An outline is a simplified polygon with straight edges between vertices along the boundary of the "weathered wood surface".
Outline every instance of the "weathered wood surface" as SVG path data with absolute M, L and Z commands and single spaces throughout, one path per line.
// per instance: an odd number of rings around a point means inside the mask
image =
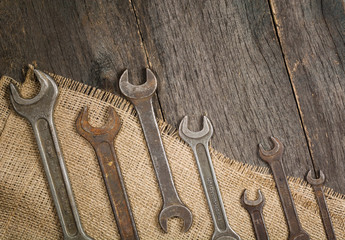
M 287 149 L 285 155 L 287 172 L 291 175 L 303 177 L 307 167 L 311 167 L 311 163 L 293 94 L 278 42 L 276 38 L 272 22 L 268 3 L 264 1 L 251 1 L 250 5 L 246 5 L 245 1 L 236 1 L 232 3 L 228 1 L 208 1 L 198 4 L 189 4 L 185 1 L 164 1 L 164 4 L 158 1 L 139 1 L 134 4 L 139 21 L 149 61 L 160 78 L 161 86 L 159 94 L 162 110 L 168 122 L 177 125 L 182 117 L 186 115 L 194 117 L 194 130 L 198 129 L 200 116 L 207 114 L 213 122 L 215 132 L 211 145 L 231 158 L 258 165 L 266 165 L 257 156 L 257 143 L 263 141 L 267 142 L 268 136 L 272 135 L 279 136 L 283 141 Z
M 321 169 L 326 175 L 328 179 L 328 184 L 344 193 L 345 173 L 344 175 L 345 163 L 345 66 L 345 8 L 344 2 L 332 0 L 326 1 L 272 0 L 272 7 L 285 60 L 302 119 L 313 163 L 316 169 Z
M 35 60 L 40 68 L 113 92 L 118 91 L 118 87 L 115 83 L 124 69 L 142 69 L 147 67 L 145 54 L 141 45 L 141 41 L 131 3 L 127 1 L 115 1 L 111 3 L 104 1 L 19 1 L 0 1 L 1 33 L 1 55 L 0 68 L 1 74 L 7 74 L 16 79 L 23 79 L 19 69 Z
M 305 72 L 291 73 L 291 63 L 287 59 L 288 54 L 299 56 L 303 43 L 290 41 L 287 29 L 285 33 L 273 23 L 287 24 L 283 16 L 304 7 L 294 4 L 295 10 L 286 10 L 283 3 L 269 2 L 265 0 L 243 1 L 206 1 L 189 3 L 185 1 L 90 1 L 0 1 L 0 75 L 5 74 L 21 80 L 20 68 L 35 60 L 40 68 L 113 92 L 118 93 L 117 81 L 123 70 L 128 67 L 133 83 L 143 82 L 143 70 L 147 65 L 156 72 L 159 82 L 158 94 L 160 106 L 156 100 L 156 110 L 163 113 L 165 119 L 177 127 L 184 114 L 192 117 L 191 128 L 197 130 L 200 126 L 200 115 L 207 114 L 214 124 L 215 134 L 212 140 L 212 146 L 229 157 L 251 164 L 266 166 L 257 156 L 257 143 L 264 141 L 268 147 L 268 136 L 273 135 L 280 137 L 286 146 L 284 161 L 288 175 L 302 177 L 313 164 L 330 175 L 328 185 L 345 194 L 344 179 L 339 169 L 335 174 L 330 174 L 333 168 L 321 163 L 316 154 L 316 148 L 323 149 L 319 155 L 326 159 L 330 153 L 338 168 L 342 168 L 344 142 L 340 122 L 344 119 L 341 69 L 345 53 L 341 52 L 344 43 L 342 10 L 332 5 L 323 6 L 326 24 L 330 30 L 318 35 L 318 39 L 298 37 L 306 44 L 314 44 L 324 53 L 331 56 L 330 49 L 338 53 L 339 64 L 327 60 L 327 64 L 322 66 L 322 75 L 338 76 L 334 91 L 332 101 L 327 99 L 330 79 L 319 76 L 318 82 L 313 82 L 314 74 L 305 78 Z M 329 139 L 310 140 L 312 134 L 328 132 L 328 127 L 339 131 L 331 144 Z M 310 89 L 304 89 L 303 84 L 297 82 L 303 77 L 315 93 L 322 94 L 316 103 Z M 307 31 L 294 17 L 289 17 L 289 25 L 294 23 L 299 33 Z M 309 10 L 315 18 L 319 13 L 317 7 Z M 322 121 L 313 122 L 316 114 L 322 115 Z M 305 71 L 312 72 L 308 66 L 304 66 Z M 310 21 L 309 25 L 317 24 Z M 309 149 L 313 154 L 311 158 Z

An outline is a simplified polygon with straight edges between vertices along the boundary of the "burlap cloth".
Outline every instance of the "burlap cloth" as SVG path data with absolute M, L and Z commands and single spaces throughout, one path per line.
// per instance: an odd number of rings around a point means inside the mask
M 57 130 L 81 218 L 85 231 L 95 239 L 119 239 L 118 232 L 96 157 L 91 145 L 76 132 L 75 121 L 78 114 L 85 105 L 90 107 L 90 121 L 96 126 L 102 126 L 107 119 L 107 106 L 113 106 L 122 119 L 122 127 L 114 144 L 121 167 L 134 216 L 141 239 L 210 239 L 213 232 L 213 226 L 195 162 L 191 149 L 178 136 L 175 130 L 165 122 L 159 121 L 163 140 L 177 189 L 182 200 L 193 212 L 194 220 L 191 229 L 186 233 L 180 232 L 182 220 L 176 219 L 169 220 L 168 227 L 169 234 L 164 234 L 157 223 L 157 216 L 161 208 L 162 202 L 152 165 L 138 120 L 132 106 L 126 100 L 114 95 L 59 76 L 53 75 L 59 86 L 59 97 L 54 115 Z M 32 129 L 27 121 L 14 112 L 9 101 L 9 82 L 16 82 L 8 77 L 1 77 L 0 86 L 0 239 L 63 239 L 58 220 L 50 194 Z M 264 209 L 264 216 L 270 239 L 287 239 L 287 227 L 273 179 L 266 168 L 253 167 L 227 158 L 211 148 L 211 154 L 225 207 L 231 227 L 244 239 L 255 239 L 248 212 L 240 205 L 240 197 L 245 187 L 250 191 L 249 198 L 254 198 L 257 189 L 261 189 L 266 198 Z M 309 233 L 312 239 L 326 239 L 319 213 L 318 207 L 311 189 L 303 180 L 290 178 L 289 183 L 299 216 L 304 229 Z M 345 197 L 326 188 L 327 201 L 338 239 L 345 239 Z M 22 95 L 28 97 L 37 89 L 37 84 L 34 80 L 32 70 L 29 70 L 25 82 L 21 87 Z

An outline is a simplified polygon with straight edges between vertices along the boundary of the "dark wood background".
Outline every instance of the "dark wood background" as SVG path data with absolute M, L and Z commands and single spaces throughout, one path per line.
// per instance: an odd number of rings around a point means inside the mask
M 267 166 L 258 157 L 257 143 L 262 142 L 269 148 L 268 136 L 273 135 L 279 137 L 285 146 L 284 164 L 288 175 L 303 178 L 308 169 L 323 169 L 327 178 L 326 185 L 345 194 L 345 93 L 345 72 L 344 68 L 345 54 L 345 8 L 343 0 L 271 0 L 231 1 L 133 0 L 125 1 L 87 0 L 81 1 L 59 0 L 1 0 L 0 5 L 0 73 L 23 81 L 22 69 L 29 63 L 35 61 L 40 69 L 52 72 L 118 94 L 118 78 L 125 68 L 129 68 L 131 81 L 135 83 L 144 82 L 144 67 L 150 67 L 157 75 L 159 86 L 155 103 L 157 114 L 176 127 L 184 115 L 192 116 L 191 129 L 199 130 L 201 122 L 201 116 L 205 114 L 212 120 L 215 130 L 212 146 L 232 159 L 256 165 Z

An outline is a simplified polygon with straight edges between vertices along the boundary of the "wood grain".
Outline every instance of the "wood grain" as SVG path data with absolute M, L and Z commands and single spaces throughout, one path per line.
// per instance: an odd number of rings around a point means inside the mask
M 174 1 L 140 1 L 134 0 L 134 4 L 143 38 L 144 45 L 147 50 L 149 63 L 159 76 L 160 84 L 159 98 L 167 121 L 176 126 L 185 114 L 194 118 L 190 128 L 195 130 L 200 129 L 201 115 L 207 115 L 213 123 L 215 131 L 212 144 L 216 149 L 230 157 L 251 164 L 266 166 L 257 155 L 257 144 L 264 141 L 268 147 L 268 136 L 274 135 L 282 140 L 286 148 L 284 163 L 289 175 L 303 177 L 307 169 L 312 167 L 307 145 L 297 109 L 295 100 L 278 41 L 276 37 L 268 3 L 264 1 L 204 1 L 200 2 Z
M 284 1 L 270 0 L 283 52 L 302 118 L 304 129 L 306 133 L 314 166 L 324 172 L 327 178 L 327 185 L 332 187 L 337 191 L 345 193 L 345 177 L 343 173 L 345 168 L 345 130 L 344 126 L 345 118 L 345 70 L 344 66 L 345 54 L 345 17 L 344 2 L 335 0 L 327 1 L 292 1 L 288 0 Z
M 184 115 L 192 116 L 190 129 L 200 129 L 201 115 L 208 114 L 216 130 L 211 145 L 227 156 L 243 162 L 267 167 L 257 156 L 257 143 L 264 142 L 269 146 L 268 136 L 275 135 L 282 140 L 286 148 L 284 162 L 288 175 L 302 177 L 310 167 L 322 168 L 330 178 L 327 185 L 344 194 L 345 188 L 340 185 L 345 182 L 340 171 L 344 166 L 344 131 L 341 127 L 344 105 L 343 87 L 344 69 L 344 7 L 341 1 L 332 0 L 325 2 L 260 0 L 246 1 L 201 1 L 197 2 L 177 1 L 146 1 L 138 0 L 109 2 L 104 0 L 66 1 L 42 1 L 5 0 L 0 2 L 0 75 L 6 74 L 18 80 L 23 79 L 19 70 L 35 60 L 41 69 L 56 73 L 118 94 L 118 77 L 128 67 L 132 83 L 144 82 L 144 68 L 148 66 L 155 71 L 159 80 L 158 98 L 155 102 L 155 108 L 158 114 L 162 111 L 165 119 L 176 127 Z M 308 146 L 313 157 L 312 161 Z
M 118 79 L 123 70 L 129 67 L 133 82 L 145 81 L 142 77 L 143 69 L 147 66 L 145 53 L 143 49 L 131 3 L 127 1 L 95 1 L 91 0 L 85 1 L 56 1 L 52 0 L 46 1 L 31 1 L 18 0 L 14 1 L 0 1 L 0 40 L 1 44 L 0 67 L 0 73 L 8 75 L 16 79 L 22 79 L 20 69 L 29 63 L 36 61 L 40 69 L 42 69 L 113 92 L 118 92 Z

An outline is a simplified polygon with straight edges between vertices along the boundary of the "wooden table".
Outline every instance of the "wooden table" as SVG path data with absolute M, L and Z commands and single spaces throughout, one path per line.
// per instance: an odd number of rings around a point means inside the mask
M 18 80 L 23 80 L 22 69 L 28 63 L 35 61 L 40 69 L 52 72 L 112 92 L 119 93 L 118 80 L 124 69 L 129 68 L 131 81 L 135 83 L 144 82 L 145 67 L 151 68 L 157 75 L 159 86 L 155 103 L 157 114 L 176 127 L 184 115 L 191 116 L 191 130 L 201 129 L 201 116 L 206 115 L 212 120 L 215 130 L 212 146 L 229 157 L 247 163 L 262 166 L 268 166 L 258 158 L 257 144 L 263 142 L 270 147 L 268 137 L 272 135 L 279 137 L 285 145 L 284 165 L 288 175 L 303 178 L 308 169 L 323 170 L 327 178 L 326 185 L 345 194 L 345 93 L 345 3 L 341 0 L 302 0 L 200 1 L 162 0 L 142 1 L 137 0 L 121 1 L 86 0 L 82 1 L 59 0 L 2 0 L 0 4 L 0 73 L 8 75 Z

